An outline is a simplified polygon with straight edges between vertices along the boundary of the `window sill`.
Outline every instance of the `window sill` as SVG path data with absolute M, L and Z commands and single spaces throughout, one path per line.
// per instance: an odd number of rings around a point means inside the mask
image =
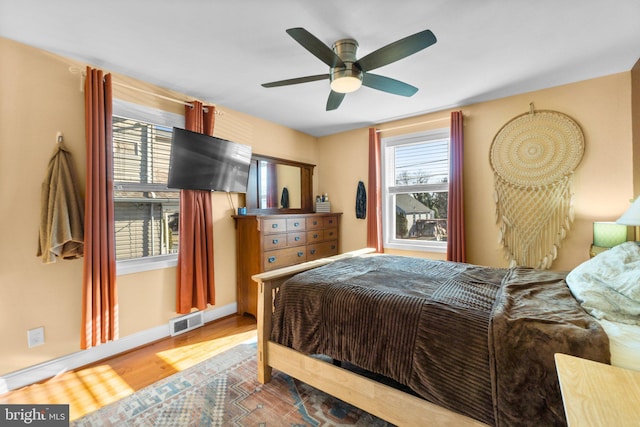
M 119 261 L 116 262 L 116 274 L 117 276 L 130 274 L 167 268 L 174 267 L 177 265 L 177 254 L 170 254 L 144 258 L 145 259 L 138 259 Z
M 411 243 L 389 242 L 384 244 L 384 248 L 400 250 L 414 251 L 423 252 L 442 253 L 446 253 L 447 249 L 447 242 Z

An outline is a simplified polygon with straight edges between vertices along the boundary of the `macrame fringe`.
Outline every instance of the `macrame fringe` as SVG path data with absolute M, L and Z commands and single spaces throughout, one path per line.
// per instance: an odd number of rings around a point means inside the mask
M 556 258 L 562 242 L 566 237 L 574 218 L 574 214 L 572 205 L 571 174 L 560 180 L 545 186 L 516 186 L 505 181 L 499 175 L 495 174 L 496 190 L 493 195 L 496 205 L 496 220 L 499 226 L 499 242 L 504 249 L 510 267 L 523 266 L 544 269 L 549 269 Z

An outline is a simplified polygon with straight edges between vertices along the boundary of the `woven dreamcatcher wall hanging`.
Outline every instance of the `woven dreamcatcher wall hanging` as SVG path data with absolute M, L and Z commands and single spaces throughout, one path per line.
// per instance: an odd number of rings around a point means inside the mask
M 495 184 L 496 220 L 499 226 L 499 240 L 503 247 L 511 267 L 520 266 L 549 269 L 556 258 L 559 247 L 569 231 L 573 219 L 571 183 L 574 171 L 581 161 L 584 151 L 584 136 L 578 124 L 568 116 L 554 111 L 535 111 L 530 103 L 530 111 L 514 118 L 502 127 L 493 140 L 490 151 L 490 162 L 494 172 Z

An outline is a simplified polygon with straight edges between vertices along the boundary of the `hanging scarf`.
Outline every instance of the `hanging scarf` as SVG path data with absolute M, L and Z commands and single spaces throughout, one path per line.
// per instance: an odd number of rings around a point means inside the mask
M 282 208 L 289 208 L 289 195 L 287 187 L 284 187 L 282 191 L 281 199 L 280 203 Z
M 361 180 L 358 183 L 357 190 L 355 206 L 356 218 L 361 219 L 366 219 L 366 207 L 367 203 L 366 198 L 366 192 L 364 184 Z

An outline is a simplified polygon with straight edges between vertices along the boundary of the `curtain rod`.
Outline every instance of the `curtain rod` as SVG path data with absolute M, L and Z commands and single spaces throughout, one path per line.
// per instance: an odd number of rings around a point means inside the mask
M 388 131 L 396 130 L 420 125 L 427 124 L 440 121 L 449 120 L 450 120 L 450 117 L 445 117 L 443 118 L 433 119 L 431 120 L 400 126 L 390 128 L 382 129 L 378 129 L 377 128 L 376 133 L 380 133 Z
M 115 80 L 112 80 L 112 83 L 122 87 L 160 98 L 168 101 L 178 103 L 187 106 L 193 107 L 192 103 L 182 100 L 166 96 L 152 92 L 136 87 L 119 82 Z M 81 90 L 83 90 L 82 86 L 83 86 L 85 75 L 84 71 L 76 67 L 70 67 L 69 70 L 72 74 L 81 74 L 82 79 L 81 82 Z M 221 115 L 224 113 L 216 109 L 215 111 L 215 115 Z M 207 109 L 205 106 L 205 112 Z M 211 106 L 215 106 L 215 104 Z

